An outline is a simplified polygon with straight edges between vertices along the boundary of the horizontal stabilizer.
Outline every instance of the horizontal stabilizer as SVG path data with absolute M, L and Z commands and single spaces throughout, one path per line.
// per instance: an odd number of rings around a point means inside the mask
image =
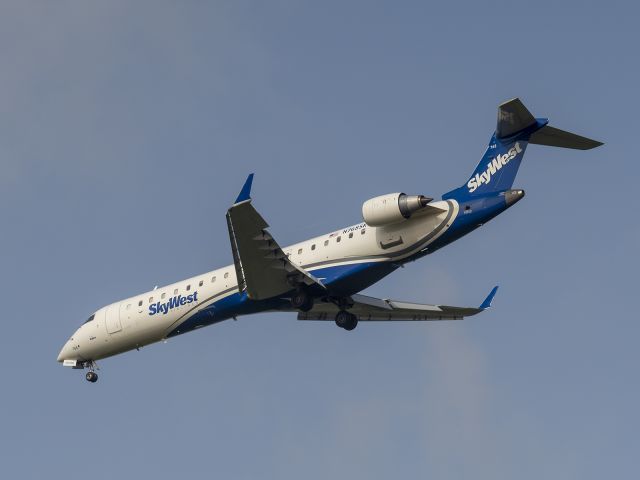
M 549 146 L 583 150 L 588 150 L 602 145 L 604 143 L 581 136 L 546 125 L 531 135 L 529 143 Z

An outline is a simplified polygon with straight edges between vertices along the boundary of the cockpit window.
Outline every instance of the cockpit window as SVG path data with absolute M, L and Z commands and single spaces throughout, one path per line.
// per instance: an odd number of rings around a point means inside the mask
M 94 321 L 95 315 L 96 314 L 93 314 L 83 323 L 88 323 L 92 321 L 93 319 Z

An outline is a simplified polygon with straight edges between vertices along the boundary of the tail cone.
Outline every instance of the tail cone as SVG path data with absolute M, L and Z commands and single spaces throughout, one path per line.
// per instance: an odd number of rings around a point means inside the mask
M 507 190 L 505 193 L 505 202 L 507 207 L 511 206 L 520 200 L 525 196 L 525 194 L 524 190 Z

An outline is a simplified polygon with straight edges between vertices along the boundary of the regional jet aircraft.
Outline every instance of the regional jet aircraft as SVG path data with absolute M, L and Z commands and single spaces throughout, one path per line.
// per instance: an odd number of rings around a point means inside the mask
M 359 293 L 406 263 L 430 254 L 478 228 L 522 199 L 525 191 L 511 188 L 527 146 L 534 144 L 585 150 L 602 145 L 602 143 L 549 126 L 546 118 L 534 118 L 518 98 L 499 105 L 497 127 L 479 164 L 465 184 L 446 193 L 437 201 L 427 196 L 392 193 L 369 199 L 362 204 L 363 222 L 286 247 L 281 247 L 269 231 L 267 223 L 254 207 L 251 196 L 253 173 L 249 176 L 226 216 L 234 264 L 110 304 L 96 311 L 78 328 L 64 345 L 57 358 L 65 366 L 87 370 L 86 379 L 92 383 L 97 381 L 96 361 L 232 318 L 265 311 L 296 312 L 299 320 L 334 321 L 338 327 L 351 332 L 362 321 L 407 321 L 456 320 L 477 314 L 489 308 L 498 287 L 494 287 L 478 308 L 420 304 L 366 296 Z

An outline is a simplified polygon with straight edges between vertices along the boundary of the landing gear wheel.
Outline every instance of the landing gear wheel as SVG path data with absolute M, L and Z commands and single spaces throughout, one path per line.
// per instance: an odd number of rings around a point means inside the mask
M 87 381 L 93 383 L 97 382 L 98 378 L 98 374 L 92 371 L 88 371 L 90 372 L 87 372 L 85 377 Z
M 358 321 L 356 316 L 344 310 L 342 310 L 337 313 L 335 318 L 335 322 L 337 326 L 346 330 L 350 331 L 356 328 Z
M 292 295 L 291 300 L 291 304 L 294 308 L 303 312 L 307 312 L 312 309 L 314 303 L 313 298 L 306 291 L 301 289 L 297 291 Z

